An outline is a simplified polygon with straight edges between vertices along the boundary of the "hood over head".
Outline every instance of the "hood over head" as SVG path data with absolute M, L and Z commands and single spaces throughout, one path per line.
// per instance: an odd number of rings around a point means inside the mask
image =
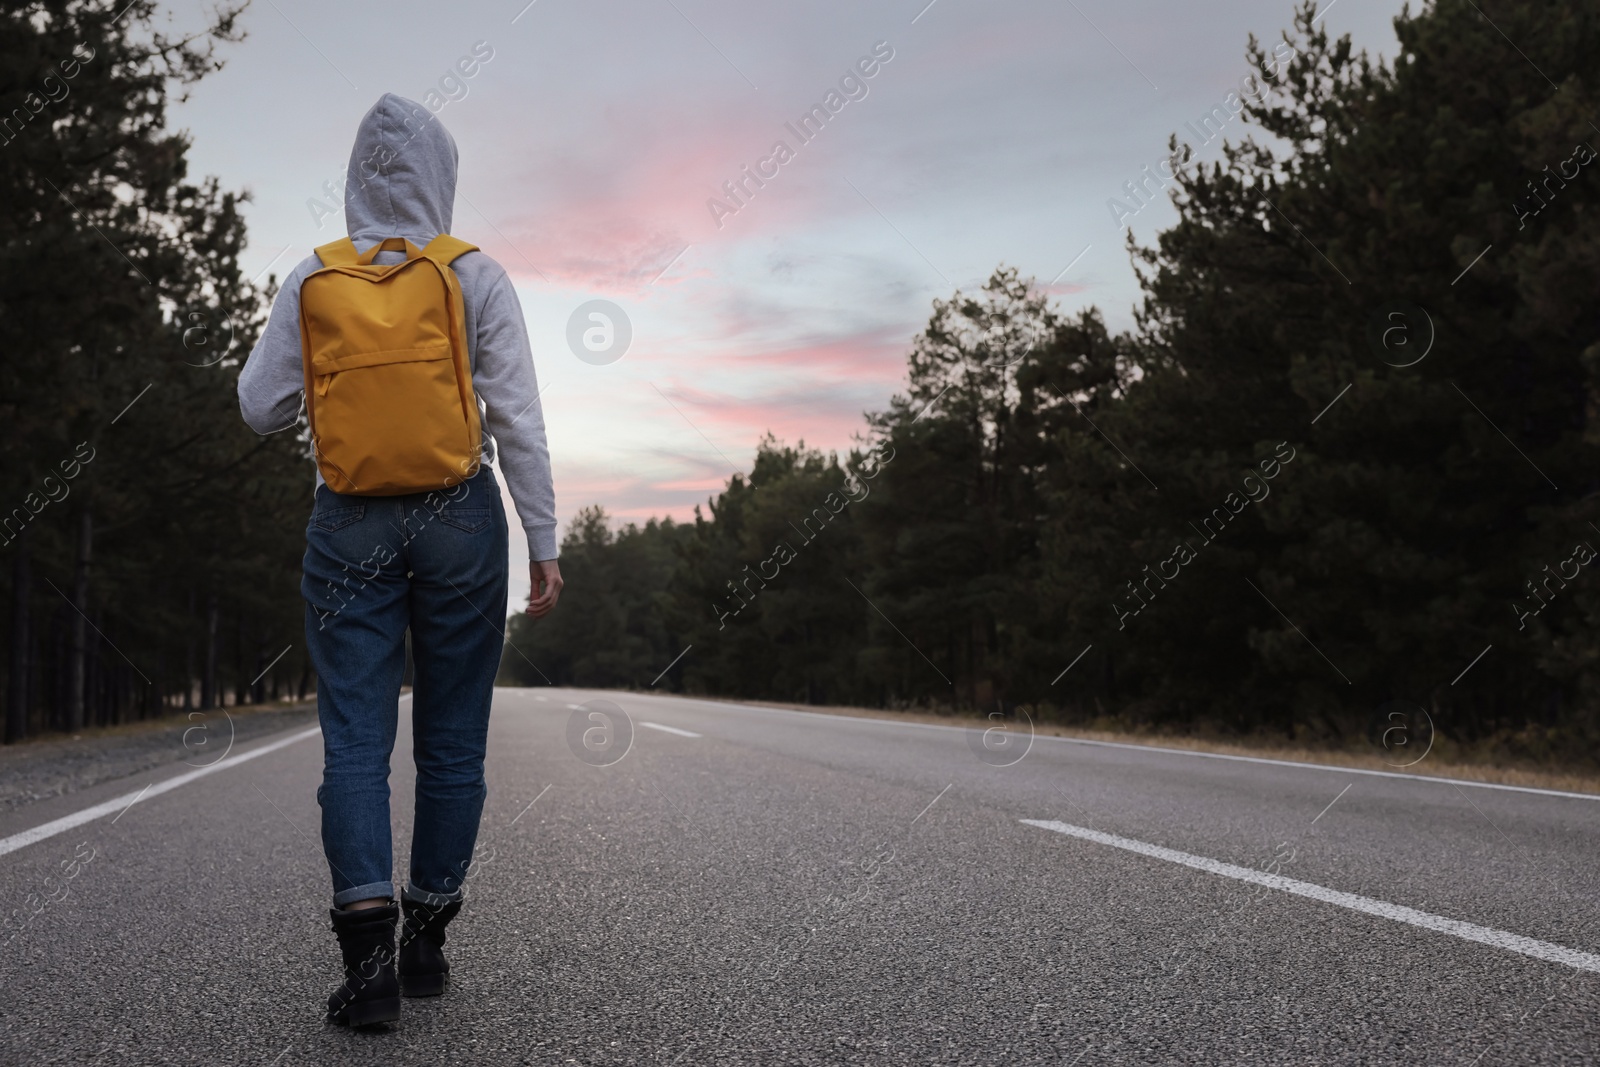
M 356 242 L 402 236 L 420 245 L 450 230 L 456 186 L 458 153 L 454 140 L 436 116 L 421 104 L 392 93 L 385 93 L 361 120 L 348 164 L 344 203 L 347 233 Z

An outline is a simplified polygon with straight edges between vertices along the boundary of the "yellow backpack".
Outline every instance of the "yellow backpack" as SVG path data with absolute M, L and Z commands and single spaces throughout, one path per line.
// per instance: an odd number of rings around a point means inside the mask
M 481 458 L 481 430 L 467 347 L 462 291 L 450 262 L 477 247 L 443 234 L 421 249 L 403 238 L 390 238 L 359 255 L 348 237 L 315 249 L 323 267 L 305 278 L 300 289 L 300 320 L 306 404 L 314 453 L 325 482 L 335 493 L 386 496 L 448 488 L 477 473 Z M 405 251 L 405 263 L 374 265 L 378 251 Z

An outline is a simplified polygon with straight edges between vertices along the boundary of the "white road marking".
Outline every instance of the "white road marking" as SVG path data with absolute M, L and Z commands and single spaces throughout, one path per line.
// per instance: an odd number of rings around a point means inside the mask
M 1394 778 L 1438 784 L 1447 784 L 1542 795 L 1600 801 L 1600 794 L 1564 791 L 1425 775 L 1266 758 L 1207 752 L 1085 739 L 1045 736 L 1035 740 L 1067 742 L 1077 744 L 1223 760 L 1302 768 L 1338 773 Z M 950 727 L 933 726 L 942 730 Z
M 320 727 L 314 727 L 250 751 L 229 757 L 211 765 L 147 786 L 142 790 L 120 796 L 80 811 L 0 839 L 0 856 L 114 813 L 121 813 L 137 802 L 172 790 L 220 770 L 244 763 L 320 733 Z
M 703 737 L 700 734 L 685 730 L 652 722 L 640 720 L 639 725 L 665 732 L 685 737 L 696 738 Z
M 1353 774 L 1560 797 L 1600 801 L 1600 794 L 1537 788 L 1454 778 L 1259 757 L 1207 752 L 1157 746 L 1035 734 L 1035 742 L 1054 742 L 1201 758 L 1300 768 L 1343 774 Z M 982 720 L 974 720 L 971 727 L 897 721 L 872 717 L 861 717 L 753 706 L 727 701 L 673 698 L 649 694 L 648 698 L 701 705 L 722 709 L 728 708 L 780 715 L 801 716 L 814 720 L 826 718 L 838 724 L 873 725 L 905 728 L 964 731 L 981 727 Z M 642 698 L 646 694 L 633 694 Z
M 1022 819 L 1022 823 L 1189 867 L 1201 871 L 1271 888 L 1382 918 L 1403 923 L 1590 972 L 1600 973 L 1600 956 L 1515 934 L 1293 879 L 1057 821 Z

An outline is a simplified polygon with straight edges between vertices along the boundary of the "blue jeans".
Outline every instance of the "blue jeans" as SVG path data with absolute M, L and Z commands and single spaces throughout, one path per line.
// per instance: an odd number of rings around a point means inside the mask
M 507 605 L 507 529 L 498 484 L 486 466 L 477 475 L 447 490 L 392 497 L 342 495 L 320 486 L 309 523 L 302 582 L 309 653 L 318 677 L 318 708 L 325 748 L 324 780 L 318 791 L 323 844 L 332 876 L 335 906 L 394 895 L 389 778 L 405 659 L 405 637 L 410 629 L 414 670 L 412 721 L 416 783 L 414 827 L 406 897 L 435 905 L 461 898 L 487 791 L 483 768 L 492 692 L 502 648 Z

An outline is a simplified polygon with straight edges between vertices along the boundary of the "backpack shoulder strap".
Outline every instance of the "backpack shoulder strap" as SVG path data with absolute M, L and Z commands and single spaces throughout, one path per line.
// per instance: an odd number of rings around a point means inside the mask
M 360 257 L 348 235 L 335 241 L 316 247 L 315 252 L 324 267 L 347 265 L 355 265 Z
M 446 265 L 465 253 L 479 250 L 478 247 L 447 234 L 441 234 L 428 243 L 421 252 L 423 256 L 433 258 Z

